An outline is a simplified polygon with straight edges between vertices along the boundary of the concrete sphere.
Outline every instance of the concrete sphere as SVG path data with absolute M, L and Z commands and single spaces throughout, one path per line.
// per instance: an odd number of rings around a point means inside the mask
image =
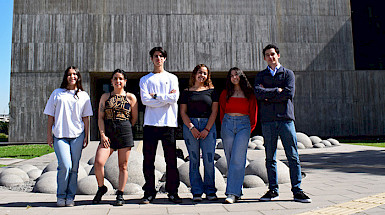
M 166 172 L 166 164 L 165 160 L 163 156 L 156 155 L 155 158 L 155 169 L 161 172 Z
M 337 146 L 341 145 L 338 140 L 332 138 L 328 138 L 330 139 L 327 139 L 332 145 Z
M 27 173 L 31 170 L 35 169 L 39 169 L 37 167 L 29 164 L 24 164 L 26 165 L 21 165 L 16 167 L 22 170 Z
M 180 158 L 177 158 L 177 167 L 178 167 L 185 163 L 185 161 Z
M 302 143 L 306 148 L 313 148 L 313 145 L 311 139 L 305 134 L 301 132 L 297 132 L 296 135 L 297 133 L 297 141 Z
M 258 136 L 254 136 L 251 138 L 253 142 L 255 140 L 261 140 L 259 141 L 264 142 L 264 140 L 263 136 L 257 135 Z
M 215 167 L 220 171 L 223 176 L 226 176 L 227 174 L 227 162 L 226 157 L 222 157 L 215 163 Z
M 315 148 L 325 148 L 325 145 L 322 143 L 317 143 L 312 146 Z
M 255 150 L 265 150 L 265 147 L 262 145 L 257 145 L 255 148 Z
M 133 183 L 128 183 L 125 185 L 124 192 L 122 192 L 126 195 L 138 194 L 142 194 L 143 192 L 142 187 L 140 185 Z
M 98 185 L 97 182 L 96 177 L 92 175 L 93 176 L 89 176 L 85 177 L 78 181 L 78 183 L 77 194 L 90 195 L 95 195 L 98 189 Z M 113 194 L 114 192 L 114 190 L 110 182 L 106 179 L 104 179 L 104 185 L 108 188 L 107 195 L 109 194 Z
M 259 158 L 250 162 L 246 169 L 245 175 L 256 175 L 260 177 L 265 183 L 269 183 L 268 182 L 267 172 L 265 164 L 265 159 L 263 158 Z M 290 182 L 289 168 L 282 162 L 278 160 L 277 161 L 277 162 L 278 184 Z
M 33 169 L 27 172 L 27 173 L 30 179 L 35 180 L 41 176 L 42 172 L 42 170 L 38 169 Z
M 128 178 L 127 183 L 134 183 L 143 186 L 145 182 L 143 173 L 142 168 L 143 157 L 136 152 L 135 151 L 131 151 L 127 167 L 128 174 Z M 117 189 L 119 185 L 119 174 L 118 157 L 117 153 L 113 153 L 107 161 L 104 168 L 105 174 L 105 178 L 109 180 L 114 188 Z
M 217 139 L 216 142 L 216 148 L 219 149 L 223 149 L 223 143 L 221 139 Z
M 93 165 L 86 165 L 88 166 L 84 167 L 85 172 L 86 170 L 87 175 L 90 175 L 91 170 L 93 170 Z M 94 175 L 93 173 L 92 175 Z
M 322 140 L 321 143 L 325 145 L 326 147 L 330 147 L 333 145 L 327 140 Z
M 2 177 L 6 175 L 12 174 L 13 175 L 18 175 L 24 182 L 29 181 L 29 177 L 27 173 L 24 171 L 18 168 L 8 168 L 4 170 L 0 173 L 0 177 Z
M 95 156 L 94 156 L 90 158 L 87 163 L 90 165 L 94 165 L 95 161 Z
M 277 142 L 277 149 L 279 150 L 283 150 L 284 149 L 281 139 L 278 139 Z
M 254 175 L 246 175 L 244 179 L 243 186 L 245 188 L 251 188 L 260 187 L 264 187 L 266 186 L 264 181 L 258 176 Z
M 253 142 L 249 141 L 248 146 L 249 149 L 254 149 L 257 145 Z
M 186 162 L 186 163 L 182 165 L 178 168 L 180 179 L 180 181 L 186 184 L 186 186 L 191 187 L 191 186 L 189 178 L 189 162 Z M 220 171 L 216 168 L 215 169 L 215 186 L 219 192 L 226 189 L 226 186 L 225 181 Z M 202 178 L 204 177 L 204 169 L 202 159 L 201 162 L 199 170 Z
M 254 139 L 256 140 L 251 141 L 258 146 L 258 145 L 262 145 L 263 147 L 264 143 L 264 142 L 258 139 Z
M 309 137 L 311 140 L 313 145 L 321 142 L 323 140 L 317 136 L 311 136 Z
M 18 175 L 14 174 L 9 173 L 11 174 L 5 174 L 0 177 L 0 185 L 8 187 L 19 186 L 17 185 L 22 185 L 24 184 L 24 180 Z
M 178 193 L 190 193 L 190 189 L 182 182 L 180 182 L 180 184 L 178 188 Z M 166 184 L 167 183 L 162 183 L 160 187 L 159 191 L 165 193 L 167 192 L 165 188 Z
M 54 161 L 50 163 L 43 169 L 43 173 L 51 171 L 57 171 L 58 166 L 58 162 L 56 161 Z
M 36 182 L 47 177 L 55 177 L 55 181 L 56 183 L 57 175 L 57 171 L 51 171 L 43 173 L 36 179 Z
M 50 177 L 44 177 L 38 180 L 35 185 L 33 189 L 33 192 L 45 193 L 56 194 L 57 190 L 57 180 L 56 176 L 52 176 Z
M 304 149 L 307 147 L 303 146 L 305 145 L 300 142 L 297 142 L 297 148 L 300 149 Z

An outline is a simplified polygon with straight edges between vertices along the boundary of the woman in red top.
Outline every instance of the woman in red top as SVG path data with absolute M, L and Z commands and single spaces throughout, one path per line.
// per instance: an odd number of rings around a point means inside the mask
M 221 93 L 219 101 L 220 107 L 220 117 L 222 124 L 221 131 L 221 135 L 227 162 L 227 166 L 228 170 L 227 175 L 227 182 L 226 193 L 227 197 L 224 202 L 230 204 L 236 202 L 242 194 L 242 188 L 245 171 L 246 155 L 250 134 L 256 126 L 257 118 L 257 102 L 252 87 L 248 81 L 246 76 L 243 71 L 235 67 L 230 69 L 227 76 L 226 89 Z

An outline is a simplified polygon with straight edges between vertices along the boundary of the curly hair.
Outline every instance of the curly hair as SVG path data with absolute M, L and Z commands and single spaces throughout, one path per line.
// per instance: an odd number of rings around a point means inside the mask
M 208 67 L 204 64 L 199 64 L 193 69 L 193 73 L 192 71 L 189 81 L 189 87 L 195 86 L 194 85 L 196 80 L 196 76 L 200 68 L 206 67 L 208 72 L 207 77 L 207 78 L 204 83 L 204 86 L 211 88 L 213 88 L 214 87 L 211 80 L 211 73 Z

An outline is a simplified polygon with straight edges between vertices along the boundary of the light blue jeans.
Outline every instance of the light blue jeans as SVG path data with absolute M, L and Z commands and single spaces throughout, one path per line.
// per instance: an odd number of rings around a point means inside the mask
M 75 138 L 58 138 L 54 137 L 54 148 L 56 156 L 58 161 L 57 186 L 57 198 L 66 199 L 74 199 L 77 189 L 78 168 L 83 146 L 83 142 L 85 136 L 84 131 L 79 137 Z
M 227 180 L 226 195 L 232 194 L 238 197 L 242 196 L 242 187 L 244 179 L 247 149 L 251 131 L 250 120 L 248 115 L 244 116 L 230 116 L 226 114 L 225 115 L 222 121 L 221 134 L 223 144 L 226 157 L 228 170 L 227 175 Z
M 193 195 L 200 195 L 204 193 L 209 194 L 216 193 L 217 189 L 215 187 L 215 177 L 214 160 L 216 141 L 216 128 L 215 123 L 211 128 L 209 133 L 205 139 L 196 139 L 186 125 L 183 125 L 183 134 L 184 138 L 189 154 L 189 160 L 190 158 L 189 167 L 189 175 L 191 187 L 191 191 Z M 207 124 L 209 118 L 189 118 L 194 125 L 199 131 L 203 131 Z M 200 150 L 202 150 L 202 154 L 204 169 L 204 180 L 203 182 L 199 171 L 200 161 Z
M 277 171 L 276 158 L 277 144 L 278 136 L 280 136 L 285 151 L 286 157 L 289 163 L 291 186 L 292 186 L 291 191 L 295 194 L 303 189 L 300 188 L 302 179 L 301 174 L 301 169 L 299 157 L 297 147 L 297 140 L 295 126 L 293 120 L 283 121 L 266 122 L 262 123 L 262 131 L 264 138 L 264 142 L 266 157 L 266 166 L 268 175 L 269 185 L 269 189 L 278 192 L 278 182 Z

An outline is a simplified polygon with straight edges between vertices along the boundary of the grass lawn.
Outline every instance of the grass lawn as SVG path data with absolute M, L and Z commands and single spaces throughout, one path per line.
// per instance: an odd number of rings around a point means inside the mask
M 369 146 L 381 147 L 385 147 L 385 142 L 375 143 L 353 143 L 347 142 L 346 144 L 358 145 Z
M 46 154 L 53 152 L 54 152 L 54 149 L 49 147 L 47 144 L 40 144 L 38 145 L 18 145 L 4 146 L 0 146 L 0 157 L 3 158 L 9 158 L 26 159 L 30 159 L 35 157 L 39 157 Z

